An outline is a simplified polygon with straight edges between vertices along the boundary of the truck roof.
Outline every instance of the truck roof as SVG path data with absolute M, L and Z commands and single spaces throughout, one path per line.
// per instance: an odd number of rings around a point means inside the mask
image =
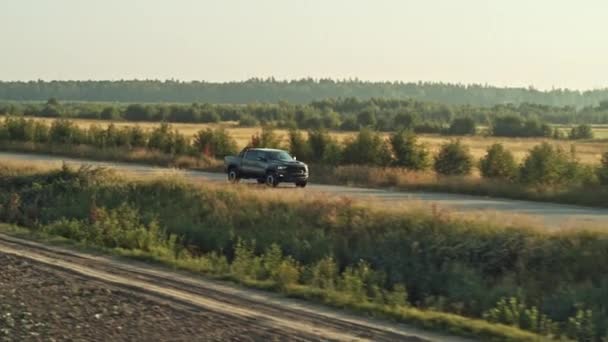
M 258 151 L 273 152 L 285 152 L 285 150 L 269 148 L 250 148 L 246 150 L 249 151 L 254 150 Z

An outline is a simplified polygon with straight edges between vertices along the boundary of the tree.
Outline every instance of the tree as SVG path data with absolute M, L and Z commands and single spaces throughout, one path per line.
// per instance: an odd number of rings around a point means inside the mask
M 572 128 L 569 135 L 569 139 L 575 140 L 584 139 L 593 139 L 594 136 L 593 131 L 591 126 L 586 124 L 582 124 Z
M 251 147 L 274 148 L 281 148 L 281 137 L 277 135 L 271 127 L 266 126 L 262 128 L 261 133 L 253 136 L 251 141 L 249 145 Z
M 525 159 L 520 169 L 521 180 L 525 183 L 539 185 L 548 185 L 552 186 L 566 184 L 576 180 L 576 174 L 579 168 L 579 164 L 558 146 L 556 147 L 546 142 L 541 143 L 530 150 L 528 155 Z
M 373 110 L 367 109 L 358 114 L 357 119 L 358 124 L 362 127 L 366 127 L 371 128 L 375 127 L 377 122 L 376 115 Z
M 438 154 L 435 158 L 434 168 L 437 173 L 444 175 L 469 175 L 473 166 L 473 158 L 468 148 L 461 144 L 460 140 L 457 140 L 446 143 L 442 145 Z
M 120 113 L 120 111 L 114 106 L 107 106 L 102 110 L 100 114 L 100 118 L 104 120 L 117 120 L 121 118 Z
M 208 128 L 200 131 L 195 135 L 193 142 L 193 146 L 197 151 L 202 153 L 209 157 L 223 158 L 228 155 L 232 155 L 237 153 L 237 143 L 222 127 L 215 130 Z
M 381 135 L 366 128 L 363 128 L 355 138 L 346 142 L 343 153 L 343 162 L 347 164 L 386 166 L 391 163 L 392 159 L 388 145 Z
M 510 151 L 506 150 L 502 144 L 497 143 L 489 147 L 486 154 L 480 161 L 479 168 L 483 177 L 488 178 L 494 178 L 512 180 L 516 178 L 518 170 L 516 163 L 512 154 Z
M 461 118 L 456 118 L 452 121 L 448 130 L 448 134 L 453 135 L 476 135 L 476 125 L 474 120 L 470 117 L 459 117 Z
M 429 153 L 425 146 L 417 143 L 417 138 L 415 134 L 410 131 L 404 130 L 401 130 L 390 137 L 390 142 L 395 159 L 394 164 L 412 170 L 424 170 L 430 166 Z
M 313 162 L 322 162 L 334 165 L 338 164 L 342 158 L 342 152 L 339 145 L 329 134 L 326 130 L 322 129 L 308 131 L 308 142 L 310 153 L 310 160 Z
M 598 178 L 601 184 L 606 185 L 608 185 L 608 152 L 605 152 L 602 156 L 600 169 L 599 167 L 598 172 Z
M 394 128 L 400 130 L 413 130 L 415 126 L 416 122 L 416 119 L 414 115 L 410 113 L 399 113 L 394 117 L 393 122 Z
M 301 160 L 305 161 L 309 161 L 311 157 L 311 151 L 310 146 L 308 142 L 300 131 L 291 129 L 289 132 L 288 138 L 289 140 L 289 146 L 291 154 Z

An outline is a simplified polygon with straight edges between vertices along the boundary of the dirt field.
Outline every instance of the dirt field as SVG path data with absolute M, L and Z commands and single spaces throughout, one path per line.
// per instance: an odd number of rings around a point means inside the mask
M 372 341 L 466 341 L 464 339 L 420 331 L 409 327 L 357 317 L 269 294 L 168 271 L 145 264 L 92 255 L 14 238 L 0 233 L 0 340 L 17 341 L 61 341 L 65 340 L 78 341 L 102 340 L 121 341 Z
M 210 311 L 195 311 L 190 308 L 171 305 L 145 298 L 123 290 L 21 258 L 5 254 L 0 255 L 0 339 L 12 341 L 43 340 L 92 340 L 131 341 L 135 340 L 148 341 L 170 340 L 174 341 L 211 340 L 223 341 L 228 340 L 249 341 L 278 339 L 274 333 L 261 331 L 241 324 L 234 324 L 224 316 Z
M 544 141 L 559 145 L 566 151 L 570 151 L 571 146 L 575 147 L 580 162 L 596 164 L 600 162 L 602 153 L 608 152 L 608 142 L 599 140 L 573 142 L 538 138 L 502 138 L 475 136 L 473 137 L 460 137 L 463 143 L 470 147 L 472 154 L 477 158 L 484 156 L 488 147 L 493 144 L 499 142 L 504 144 L 506 148 L 512 152 L 518 160 L 523 159 L 530 148 Z M 171 125 L 187 136 L 191 136 L 200 130 L 209 127 L 214 128 L 222 126 L 234 137 L 240 147 L 245 147 L 255 133 L 260 132 L 261 128 L 257 127 L 238 127 L 235 122 L 216 124 L 189 124 L 175 123 Z M 456 138 L 436 135 L 420 135 L 420 141 L 426 144 L 434 152 L 438 150 L 441 144 Z M 102 127 L 107 126 L 110 122 L 104 121 L 75 119 L 79 126 L 88 128 L 92 123 Z M 118 127 L 136 124 L 146 129 L 151 129 L 158 126 L 158 123 L 150 123 L 114 122 Z M 608 138 L 608 127 L 604 126 L 593 127 L 597 139 Z M 332 132 L 333 136 L 342 141 L 353 136 L 353 132 Z M 287 134 L 287 130 L 276 130 L 277 134 L 281 135 L 285 138 Z M 36 118 L 48 122 L 55 120 L 46 118 Z

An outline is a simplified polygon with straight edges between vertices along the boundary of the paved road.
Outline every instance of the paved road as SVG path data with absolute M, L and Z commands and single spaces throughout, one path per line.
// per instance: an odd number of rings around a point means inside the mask
M 340 186 L 310 184 L 305 191 L 317 191 L 335 195 L 370 199 L 390 206 L 415 201 L 423 205 L 435 204 L 440 207 L 446 207 L 457 212 L 473 212 L 488 215 L 498 213 L 501 220 L 507 219 L 503 213 L 527 217 L 548 227 L 552 228 L 586 226 L 608 226 L 608 209 L 596 208 L 540 202 L 514 200 L 455 194 L 423 192 L 396 191 Z M 99 162 L 80 159 L 43 155 L 11 153 L 0 152 L 0 160 L 19 160 L 35 162 L 60 163 L 64 161 L 68 164 L 77 165 L 85 164 L 108 167 L 143 174 L 153 174 L 169 170 L 166 168 L 127 163 Z M 185 177 L 195 180 L 210 181 L 225 181 L 225 175 L 218 173 L 191 171 L 181 171 Z

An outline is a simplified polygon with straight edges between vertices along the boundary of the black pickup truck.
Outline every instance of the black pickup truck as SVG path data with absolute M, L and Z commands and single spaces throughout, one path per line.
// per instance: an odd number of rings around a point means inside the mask
M 237 182 L 241 179 L 257 179 L 258 183 L 275 187 L 282 182 L 294 183 L 299 187 L 306 187 L 308 179 L 308 166 L 304 163 L 298 161 L 287 152 L 282 150 L 263 148 L 249 148 L 244 150 L 237 156 L 229 156 L 225 157 L 225 169 L 229 182 Z

